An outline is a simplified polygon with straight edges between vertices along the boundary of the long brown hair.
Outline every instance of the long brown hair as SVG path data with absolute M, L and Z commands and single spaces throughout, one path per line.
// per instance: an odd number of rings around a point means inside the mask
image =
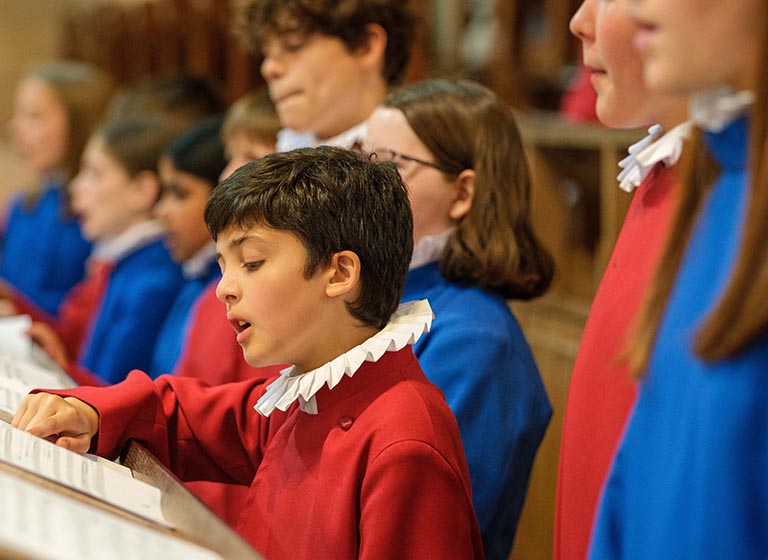
M 533 233 L 530 218 L 530 179 L 521 139 L 511 111 L 495 94 L 483 86 L 467 80 L 428 80 L 399 88 L 388 96 L 383 105 L 401 110 L 414 132 L 431 153 L 439 166 L 457 174 L 466 169 L 475 170 L 475 189 L 471 209 L 457 225 L 446 247 L 440 263 L 442 274 L 451 281 L 482 286 L 510 298 L 529 299 L 540 295 L 548 289 L 554 272 L 554 261 Z
M 768 31 L 764 30 L 761 40 L 761 63 L 757 65 L 754 91 L 755 101 L 751 109 L 749 159 L 749 189 L 747 207 L 739 250 L 731 276 L 719 301 L 699 327 L 694 343 L 694 351 L 703 360 L 713 362 L 735 356 L 752 344 L 768 328 L 768 185 L 768 79 L 762 67 L 768 52 Z M 659 265 L 657 276 L 639 316 L 635 339 L 629 354 L 630 369 L 635 376 L 640 376 L 647 366 L 658 328 L 703 198 L 716 179 L 717 171 L 699 138 L 690 147 L 687 164 L 683 166 L 683 192 L 681 201 L 668 242 Z M 768 13 L 763 17 L 768 24 Z

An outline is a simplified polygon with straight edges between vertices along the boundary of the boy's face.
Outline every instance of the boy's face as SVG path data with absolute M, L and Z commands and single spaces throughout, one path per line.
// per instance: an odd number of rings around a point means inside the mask
M 72 209 L 78 216 L 84 236 L 91 241 L 112 239 L 135 223 L 140 212 L 141 201 L 133 181 L 124 168 L 107 150 L 103 140 L 97 136 L 90 139 L 83 153 L 80 171 L 71 183 Z
M 157 217 L 164 223 L 166 230 L 166 243 L 174 259 L 180 263 L 185 261 L 191 257 L 211 240 L 204 221 L 204 210 L 211 191 L 211 186 L 207 181 L 176 169 L 170 160 L 164 158 L 159 161 L 160 178 L 162 186 L 162 196 L 156 208 Z
M 372 71 L 363 56 L 349 51 L 345 43 L 337 37 L 318 34 L 303 35 L 296 32 L 269 38 L 262 45 L 264 59 L 261 66 L 261 73 L 266 81 L 282 125 L 296 131 L 313 133 L 319 138 L 330 138 L 365 120 L 370 112 L 367 108 L 365 115 L 359 116 L 361 103 L 367 103 L 372 78 L 380 72 L 377 68 Z
M 230 226 L 217 235 L 217 259 L 222 270 L 222 277 L 217 287 L 217 297 L 227 305 L 227 317 L 237 334 L 237 342 L 241 345 L 246 361 L 253 366 L 290 363 L 304 370 L 317 368 L 327 361 L 327 349 L 317 341 L 329 338 L 327 332 L 321 332 L 317 318 L 327 297 L 325 291 L 326 278 L 321 270 L 307 280 L 304 271 L 307 254 L 304 246 L 294 234 L 261 225 L 246 230 Z

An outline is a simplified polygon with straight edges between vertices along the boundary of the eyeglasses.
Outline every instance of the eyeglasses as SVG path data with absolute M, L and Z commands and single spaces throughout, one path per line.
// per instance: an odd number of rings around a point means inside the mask
M 406 172 L 408 169 L 408 164 L 413 163 L 433 168 L 448 174 L 454 174 L 453 172 L 435 163 L 420 159 L 415 157 L 400 153 L 394 150 L 386 148 L 377 148 L 374 152 L 380 161 L 390 161 L 396 164 L 396 165 L 401 172 Z

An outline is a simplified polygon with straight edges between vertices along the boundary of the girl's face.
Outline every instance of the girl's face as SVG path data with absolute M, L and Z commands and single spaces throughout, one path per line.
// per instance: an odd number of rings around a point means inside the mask
M 736 2 L 725 0 L 630 0 L 630 12 L 639 26 L 634 37 L 634 43 L 645 61 L 645 79 L 649 88 L 658 91 L 688 94 L 726 84 L 735 90 L 749 89 L 758 63 L 759 32 L 766 18 L 766 0 L 743 0 Z
M 105 241 L 116 237 L 132 225 L 146 218 L 145 199 L 136 183 L 140 179 L 130 177 L 126 169 L 112 156 L 101 138 L 95 135 L 87 144 L 82 159 L 80 171 L 71 183 L 72 207 L 77 214 L 85 237 L 92 241 Z
M 164 223 L 166 230 L 166 243 L 174 259 L 178 262 L 183 262 L 191 257 L 211 240 L 204 222 L 204 210 L 213 186 L 206 180 L 178 170 L 170 160 L 162 158 L 159 163 L 160 180 L 162 185 L 162 196 L 156 208 L 157 217 Z
M 37 174 L 45 174 L 57 171 L 63 166 L 68 151 L 69 119 L 66 109 L 53 88 L 42 80 L 31 78 L 22 81 L 16 91 L 13 117 L 9 124 L 16 151 L 27 167 Z
M 378 153 L 381 160 L 389 156 L 385 154 L 396 154 L 393 158 L 408 189 L 414 224 L 414 243 L 418 243 L 423 236 L 441 234 L 463 216 L 457 214 L 455 207 L 458 185 L 439 170 L 419 162 L 396 157 L 416 158 L 426 162 L 434 162 L 434 157 L 419 139 L 408 123 L 404 114 L 398 109 L 387 107 L 379 107 L 373 113 L 368 122 L 367 140 L 369 152 Z
M 661 122 L 668 127 L 677 123 L 664 121 L 677 120 L 677 113 L 685 114 L 682 100 L 650 93 L 644 85 L 642 60 L 632 43 L 636 26 L 629 17 L 627 0 L 585 0 L 570 21 L 570 30 L 582 41 L 584 66 L 589 70 L 592 84 L 597 94 L 596 113 L 601 122 L 610 128 L 635 128 Z

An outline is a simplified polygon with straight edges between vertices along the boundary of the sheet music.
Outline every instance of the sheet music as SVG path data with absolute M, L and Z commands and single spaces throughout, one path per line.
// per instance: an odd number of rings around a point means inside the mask
M 59 447 L 52 443 L 0 422 L 0 460 L 79 491 L 166 526 L 170 526 L 162 514 L 160 489 L 143 482 L 126 476 L 123 472 L 106 467 L 91 456 L 84 456 Z
M 0 409 L 13 414 L 17 409 L 22 399 L 31 390 L 38 387 L 53 389 L 64 389 L 72 386 L 65 378 L 56 372 L 45 369 L 32 363 L 8 356 L 0 356 Z
M 9 317 L 0 317 L 0 355 L 8 356 L 19 359 L 30 359 L 32 350 L 32 341 L 26 333 L 32 322 L 30 316 L 26 315 L 17 315 Z
M 221 560 L 221 556 L 205 548 L 132 522 L 110 513 L 0 471 L 0 546 L 34 558 L 62 560 L 144 560 L 158 558 L 165 560 Z

